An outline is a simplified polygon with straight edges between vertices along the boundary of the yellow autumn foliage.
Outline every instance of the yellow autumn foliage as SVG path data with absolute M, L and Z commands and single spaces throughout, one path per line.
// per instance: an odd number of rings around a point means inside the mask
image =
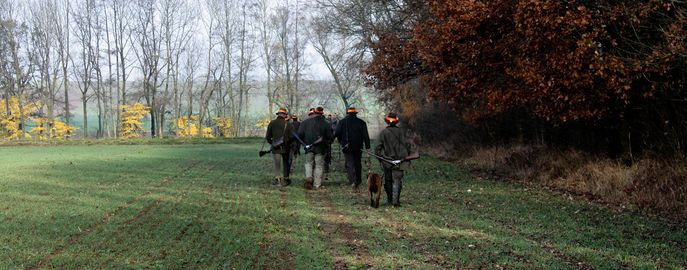
M 21 130 L 20 124 L 21 122 L 20 118 L 22 114 L 25 122 L 30 119 L 30 115 L 35 113 L 40 109 L 41 105 L 39 102 L 28 102 L 25 97 L 11 96 L 8 104 L 5 99 L 0 99 L 0 137 L 9 140 L 24 138 L 31 138 L 30 134 Z M 7 109 L 9 104 L 9 114 Z M 24 106 L 20 106 L 20 100 L 22 105 Z
M 136 103 L 132 105 L 120 105 L 121 115 L 121 119 L 120 128 L 121 132 L 120 136 L 123 138 L 127 138 L 142 137 L 144 129 L 143 125 L 142 120 L 149 112 L 149 108 L 144 105 L 140 103 Z
M 273 119 L 267 118 L 265 118 L 260 120 L 256 123 L 255 127 L 263 129 L 266 129 L 271 121 Z
M 177 137 L 196 137 L 201 136 L 204 138 L 214 138 L 213 129 L 209 127 L 203 128 L 200 127 L 199 119 L 199 115 L 194 115 L 190 116 L 186 116 L 178 118 L 175 122 L 177 130 Z
M 177 137 L 193 137 L 198 136 L 199 132 L 199 118 L 196 114 L 191 116 L 186 116 L 178 118 L 175 122 L 177 129 Z
M 234 136 L 233 131 L 233 119 L 226 117 L 215 117 L 213 119 L 218 129 L 220 136 L 224 137 L 225 138 L 229 138 Z
M 58 139 L 60 139 L 69 138 L 73 132 L 77 130 L 78 128 L 70 126 L 63 122 L 58 120 L 54 120 L 52 128 L 53 132 L 53 138 Z
M 204 138 L 215 138 L 215 137 L 212 133 L 212 128 L 208 127 L 204 128 L 202 130 L 202 136 Z
M 33 120 L 37 126 L 31 129 L 30 133 L 36 138 L 41 140 L 52 139 L 63 139 L 71 137 L 72 133 L 79 128 L 77 128 L 70 126 L 63 122 L 56 119 L 42 118 L 34 118 Z

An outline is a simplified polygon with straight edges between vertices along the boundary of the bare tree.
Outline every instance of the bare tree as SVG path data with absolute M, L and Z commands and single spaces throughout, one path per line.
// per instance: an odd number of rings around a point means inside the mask
M 207 44 L 206 59 L 206 66 L 207 66 L 204 83 L 200 90 L 199 97 L 199 108 L 198 113 L 199 119 L 199 123 L 202 127 L 206 115 L 209 115 L 209 101 L 217 85 L 221 83 L 222 76 L 217 77 L 217 71 L 219 67 L 223 67 L 224 59 L 223 55 L 219 64 L 213 63 L 213 60 L 217 61 L 213 54 L 215 54 L 214 48 L 217 44 L 214 38 L 216 29 L 217 13 L 214 7 L 218 6 L 219 2 L 216 0 L 205 0 L 204 10 L 210 14 L 203 22 L 208 39 Z M 200 132 L 198 136 L 202 136 L 202 132 Z M 192 115 L 191 111 L 188 115 Z
M 179 91 L 178 86 L 179 59 L 181 54 L 189 43 L 191 39 L 195 25 L 195 20 L 196 12 L 186 1 L 180 0 L 163 0 L 161 3 L 161 18 L 162 22 L 165 56 L 164 60 L 166 69 L 165 70 L 164 91 L 162 96 L 165 102 L 161 103 L 161 114 L 158 128 L 161 135 L 164 128 L 165 115 L 167 111 L 167 105 L 169 100 L 173 100 L 173 110 L 179 108 L 179 100 L 178 95 Z M 174 119 L 179 118 L 180 113 L 176 110 Z M 172 92 L 170 94 L 170 86 Z
M 354 105 L 360 91 L 363 87 L 361 73 L 361 68 L 363 64 L 363 52 L 355 48 L 355 44 L 358 42 L 357 38 L 336 33 L 327 20 L 332 14 L 321 14 L 323 15 L 313 17 L 310 29 L 310 37 L 313 47 L 322 59 L 334 80 L 335 88 L 337 94 L 343 103 L 344 109 Z
M 229 109 L 231 118 L 236 119 L 236 95 L 234 95 L 235 83 L 234 75 L 232 71 L 233 67 L 234 47 L 235 46 L 238 20 L 237 18 L 238 2 L 234 1 L 220 0 L 207 2 L 219 7 L 210 13 L 217 21 L 216 30 L 219 36 L 221 44 L 221 54 L 223 59 L 221 75 L 219 83 L 220 87 L 217 90 L 215 104 L 217 117 L 226 117 Z M 210 54 L 207 58 L 210 59 Z M 227 97 L 229 100 L 227 103 Z
M 70 116 L 69 89 L 69 74 L 68 69 L 70 60 L 70 18 L 70 0 L 59 0 L 52 11 L 53 13 L 51 24 L 51 30 L 55 37 L 56 45 L 57 47 L 56 51 L 62 74 L 62 88 L 64 95 L 64 111 L 63 113 L 66 124 L 70 124 Z
M 72 17 L 74 18 L 74 33 L 80 45 L 80 58 L 78 64 L 72 59 L 74 72 L 78 80 L 78 85 L 81 95 L 83 118 L 83 136 L 88 138 L 88 102 L 90 99 L 89 93 L 93 87 L 93 80 L 96 75 L 94 74 L 96 69 L 95 65 L 98 54 L 95 47 L 94 40 L 94 35 L 97 34 L 94 24 L 96 12 L 96 4 L 95 0 L 84 0 L 75 6 L 76 8 L 71 10 Z
M 231 117 L 234 121 L 234 131 L 239 136 L 242 130 L 243 117 L 244 111 L 248 104 L 248 95 L 251 88 L 249 84 L 248 75 L 253 68 L 254 56 L 253 50 L 254 44 L 253 26 L 250 22 L 249 14 L 255 14 L 254 10 L 257 6 L 251 1 L 228 1 L 224 0 L 223 5 L 220 28 L 221 28 L 220 34 L 223 46 L 223 54 L 225 55 L 226 69 L 224 82 L 227 87 L 225 94 L 229 96 L 230 102 Z M 219 101 L 222 107 L 218 109 L 218 116 L 225 116 L 224 110 L 226 106 L 223 99 L 225 95 L 219 95 Z
M 271 20 L 272 15 L 270 12 L 269 0 L 259 0 L 257 8 L 256 16 L 258 23 L 259 38 L 262 50 L 261 56 L 266 74 L 266 80 L 265 91 L 268 102 L 268 109 L 269 115 L 273 115 L 273 109 L 275 102 L 275 91 L 273 90 L 272 83 L 273 76 L 272 72 L 273 68 L 274 50 L 274 27 L 272 27 Z
M 30 59 L 33 61 L 38 73 L 38 79 L 34 81 L 42 103 L 47 109 L 48 127 L 48 134 L 52 136 L 52 131 L 51 127 L 54 119 L 55 102 L 57 94 L 57 69 L 56 65 L 60 64 L 52 59 L 55 36 L 53 33 L 52 24 L 55 20 L 55 16 L 56 4 L 54 0 L 43 1 L 40 6 L 35 2 L 29 2 L 36 7 L 29 9 L 31 20 L 31 40 L 33 45 Z
M 103 7 L 104 21 L 104 33 L 106 41 L 107 70 L 108 70 L 107 86 L 108 90 L 109 102 L 107 103 L 109 108 L 106 114 L 106 124 L 108 132 L 108 137 L 112 137 L 112 132 L 117 138 L 119 118 L 119 107 L 118 109 L 119 100 L 115 105 L 112 101 L 120 99 L 119 88 L 117 94 L 113 96 L 113 81 L 118 79 L 113 78 L 113 65 L 112 57 L 117 53 L 113 51 L 111 38 L 112 34 L 112 24 L 110 20 L 110 16 L 109 7 L 105 6 Z M 113 114 L 116 115 L 114 119 L 112 118 Z
M 136 14 L 134 30 L 132 32 L 135 42 L 134 51 L 138 60 L 140 70 L 142 74 L 143 93 L 146 103 L 150 110 L 151 124 L 151 137 L 157 137 L 160 135 L 159 124 L 157 121 L 161 118 L 161 103 L 157 100 L 158 96 L 158 86 L 162 66 L 161 59 L 162 33 L 156 20 L 157 15 L 156 0 L 137 0 Z
M 96 78 L 95 91 L 96 105 L 98 120 L 98 127 L 96 135 L 99 139 L 104 136 L 105 130 L 108 126 L 105 123 L 108 113 L 109 98 L 103 88 L 103 75 L 101 63 L 101 38 L 102 40 L 104 26 L 102 25 L 103 21 L 100 19 L 103 8 L 97 1 L 93 11 L 93 25 L 94 49 L 94 56 L 92 59 Z
M 30 57 L 29 52 L 31 51 L 28 30 L 26 24 L 18 20 L 18 5 L 15 1 L 4 0 L 0 13 L 0 39 L 3 49 L 0 53 L 2 78 L 4 78 L 6 89 L 5 93 L 6 109 L 7 114 L 11 116 L 12 112 L 9 106 L 10 96 L 18 96 L 19 117 L 19 132 L 23 133 L 25 128 L 24 99 L 33 71 L 33 62 L 28 59 Z
M 127 96 L 127 80 L 130 70 L 127 61 L 128 50 L 131 39 L 129 28 L 129 25 L 131 21 L 130 10 L 130 1 L 124 0 L 109 0 L 110 5 L 112 30 L 112 40 L 114 43 L 114 51 L 112 52 L 115 56 L 115 71 L 118 101 L 116 120 L 117 124 L 121 122 L 120 110 L 119 106 L 126 104 Z
M 199 52 L 190 50 L 185 53 L 186 58 L 185 58 L 183 69 L 183 75 L 180 76 L 183 77 L 183 86 L 179 95 L 178 101 L 180 101 L 177 105 L 177 109 L 176 107 L 178 118 L 181 116 L 182 106 L 181 100 L 183 99 L 184 92 L 187 96 L 187 105 L 188 107 L 185 115 L 190 118 L 193 114 L 194 94 L 196 71 L 200 69 L 200 59 Z M 190 44 L 194 47 L 198 46 L 192 41 Z
M 301 29 L 299 24 L 303 21 L 299 2 L 297 1 L 291 6 L 288 0 L 281 6 L 276 8 L 276 12 L 273 14 L 272 21 L 277 33 L 276 40 L 276 46 L 279 51 L 275 60 L 275 65 L 273 65 L 278 82 L 278 98 L 276 104 L 286 107 L 291 111 L 297 111 L 301 109 L 303 95 L 299 91 L 299 84 L 302 78 L 303 72 L 307 66 L 304 62 L 303 53 L 307 39 L 303 38 L 304 31 Z

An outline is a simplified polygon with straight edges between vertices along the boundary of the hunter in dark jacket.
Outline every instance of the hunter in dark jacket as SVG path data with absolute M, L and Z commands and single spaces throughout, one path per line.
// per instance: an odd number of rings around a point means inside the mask
M 276 185 L 281 184 L 287 187 L 290 183 L 289 175 L 290 171 L 290 164 L 289 160 L 291 140 L 292 140 L 293 127 L 286 119 L 288 111 L 284 108 L 280 108 L 277 113 L 277 118 L 271 121 L 267 128 L 265 138 L 269 144 L 270 142 L 274 161 L 274 171 L 275 177 L 272 184 Z M 283 183 L 281 177 L 282 165 L 283 167 L 283 176 L 284 174 Z
M 400 206 L 400 195 L 402 187 L 402 180 L 404 175 L 404 171 L 409 167 L 409 158 L 413 152 L 413 147 L 409 140 L 406 138 L 404 130 L 398 127 L 398 118 L 396 114 L 390 112 L 384 120 L 389 125 L 379 134 L 378 143 L 375 149 L 375 154 L 386 160 L 380 160 L 384 173 L 384 188 L 387 195 L 387 204 L 393 204 L 393 206 Z M 394 161 L 398 164 L 394 164 L 389 161 Z
M 335 136 L 340 144 L 345 157 L 345 164 L 347 173 L 348 183 L 350 185 L 355 189 L 362 183 L 362 168 L 361 164 L 362 152 L 363 147 L 366 149 L 370 149 L 370 141 L 366 122 L 356 116 L 358 112 L 356 108 L 351 107 L 347 109 L 347 115 L 344 119 L 339 121 L 336 127 Z
M 297 158 L 300 154 L 300 148 L 301 146 L 299 141 L 295 139 L 291 142 L 290 156 L 289 160 L 290 166 L 289 166 L 291 171 L 294 171 L 294 164 Z M 288 118 L 290 118 L 294 133 L 297 133 L 299 129 L 301 121 L 300 123 L 296 115 L 292 115 Z
M 302 122 L 299 128 L 298 134 L 305 144 L 305 164 L 306 188 L 309 188 L 309 185 L 314 184 L 314 188 L 319 189 L 324 175 L 324 156 L 327 150 L 328 144 L 332 141 L 333 137 L 331 127 L 326 121 L 323 115 L 325 109 L 319 108 L 310 112 L 309 115 L 316 114 L 315 117 L 310 118 Z

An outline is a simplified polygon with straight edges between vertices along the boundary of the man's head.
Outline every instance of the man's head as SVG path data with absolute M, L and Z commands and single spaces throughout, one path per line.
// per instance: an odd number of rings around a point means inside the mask
M 357 115 L 358 111 L 355 107 L 349 107 L 348 109 L 347 107 L 346 113 L 349 115 Z
M 310 108 L 308 111 L 308 117 L 311 118 L 312 118 L 318 115 L 315 111 L 315 108 Z
M 324 108 L 320 106 L 321 107 L 317 107 L 315 110 L 315 113 L 320 114 L 318 115 L 324 116 Z
M 286 119 L 288 116 L 288 110 L 282 107 L 281 109 L 280 107 L 276 113 L 276 115 L 282 118 Z
M 399 120 L 397 114 L 393 113 L 389 113 L 385 118 L 385 122 L 390 126 L 395 126 L 398 124 Z
M 295 115 L 291 115 L 290 118 L 291 119 L 295 122 L 298 122 L 298 117 Z

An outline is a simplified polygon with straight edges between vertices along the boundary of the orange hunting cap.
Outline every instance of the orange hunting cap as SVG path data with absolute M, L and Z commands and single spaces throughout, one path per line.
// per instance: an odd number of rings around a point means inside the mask
M 324 108 L 322 107 L 318 107 L 315 109 L 315 113 L 317 113 L 321 115 L 324 115 Z
M 283 114 L 288 115 L 288 113 L 287 109 L 286 109 L 282 107 L 283 108 L 279 108 L 276 114 Z
M 359 113 L 358 112 L 358 110 L 354 107 L 349 107 L 346 112 L 349 114 Z
M 385 121 L 388 123 L 397 123 L 399 121 L 398 116 L 394 113 L 390 113 L 386 116 Z

